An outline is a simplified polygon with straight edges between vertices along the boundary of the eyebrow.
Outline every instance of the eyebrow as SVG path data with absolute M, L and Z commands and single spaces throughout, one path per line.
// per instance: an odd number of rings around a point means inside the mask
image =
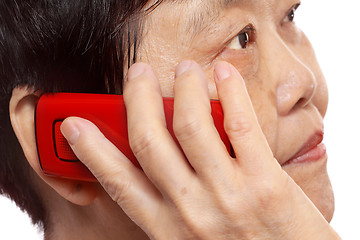
M 223 8 L 228 7 L 228 6 L 233 4 L 236 3 L 241 4 L 239 3 L 244 2 L 244 0 L 218 0 L 218 2 L 220 6 L 221 7 Z
M 215 1 L 212 1 L 209 5 L 210 7 L 214 9 L 214 8 L 222 10 L 229 7 L 233 5 L 238 5 L 245 4 L 243 3 L 250 1 L 248 0 L 219 0 Z

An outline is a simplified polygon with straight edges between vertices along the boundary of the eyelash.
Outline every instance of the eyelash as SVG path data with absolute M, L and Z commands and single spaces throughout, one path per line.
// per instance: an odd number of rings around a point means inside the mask
M 229 43 L 228 48 L 231 49 L 235 50 L 246 49 L 248 46 L 248 44 L 255 41 L 255 30 L 252 24 L 249 24 Z M 294 22 L 295 14 L 296 11 L 300 5 L 300 3 L 299 3 L 295 5 L 294 5 L 288 13 L 283 21 L 285 23 L 290 23 Z
M 252 24 L 248 24 L 235 38 L 234 37 L 230 43 L 229 42 L 228 48 L 233 49 L 237 49 L 240 47 L 238 46 L 239 44 L 241 49 L 245 49 L 247 48 L 249 43 L 254 42 L 255 30 Z
M 295 15 L 296 11 L 300 5 L 300 3 L 299 3 L 295 5 L 294 5 L 287 15 L 285 19 L 284 20 L 285 24 L 287 22 L 294 22 Z

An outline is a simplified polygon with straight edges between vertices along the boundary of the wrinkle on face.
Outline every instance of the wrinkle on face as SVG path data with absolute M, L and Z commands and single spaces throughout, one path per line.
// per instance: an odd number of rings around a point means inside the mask
M 221 10 L 218 6 L 214 11 L 209 6 L 220 4 L 220 1 L 206 0 L 183 0 L 179 4 L 168 1 L 163 3 L 147 17 L 145 29 L 148 29 L 144 37 L 139 60 L 149 62 L 153 67 L 158 76 L 163 95 L 169 97 L 173 96 L 174 74 L 175 66 L 183 60 L 195 60 L 203 67 L 208 81 L 208 86 L 211 99 L 218 98 L 213 76 L 215 62 L 221 60 L 227 61 L 236 67 L 244 79 L 259 122 L 273 153 L 278 160 L 284 161 L 293 156 L 302 142 L 306 141 L 310 132 L 316 129 L 325 114 L 327 105 L 327 90 L 324 77 L 317 62 L 311 45 L 304 34 L 294 25 L 286 25 L 281 22 L 291 8 L 298 1 L 292 0 L 268 0 L 222 1 L 232 6 Z M 332 193 L 326 173 L 326 166 L 312 166 L 308 170 L 301 168 L 285 169 L 316 204 L 325 216 L 331 216 L 331 205 L 325 206 L 321 198 L 331 200 Z M 236 37 L 242 29 L 251 23 L 255 29 L 255 38 L 253 42 L 247 49 L 233 50 L 226 48 L 226 44 Z M 314 78 L 314 87 L 309 80 L 307 87 L 309 92 L 317 86 L 313 96 L 309 96 L 310 104 L 305 108 L 300 103 L 296 109 L 297 97 L 301 100 L 301 94 L 297 94 L 295 90 L 301 87 L 300 77 L 304 77 L 305 81 Z M 280 96 L 287 107 L 285 113 L 280 115 L 278 100 Z M 312 174 L 317 176 L 306 180 Z M 308 73 L 307 77 L 303 75 L 306 70 Z

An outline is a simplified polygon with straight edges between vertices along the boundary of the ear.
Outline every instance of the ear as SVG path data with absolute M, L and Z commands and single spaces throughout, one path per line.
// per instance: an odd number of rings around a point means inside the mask
M 91 204 L 97 196 L 99 187 L 97 183 L 90 183 L 73 180 L 52 177 L 44 175 L 42 171 L 39 163 L 35 138 L 34 115 L 37 102 L 39 98 L 39 93 L 34 92 L 33 89 L 26 87 L 16 87 L 13 91 L 9 106 L 10 116 L 12 126 L 24 153 L 26 158 L 33 169 L 40 177 L 60 195 L 64 198 L 73 203 L 82 206 Z

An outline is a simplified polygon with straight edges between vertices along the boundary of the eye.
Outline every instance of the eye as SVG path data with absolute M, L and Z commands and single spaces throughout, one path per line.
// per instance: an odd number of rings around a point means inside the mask
M 228 48 L 233 50 L 237 50 L 246 49 L 251 41 L 252 41 L 253 29 L 250 25 L 246 27 L 229 43 Z
M 300 4 L 301 3 L 297 4 L 294 6 L 292 8 L 289 12 L 285 19 L 284 18 L 284 22 L 294 22 L 295 14 L 295 13 L 297 9 L 300 5 Z

